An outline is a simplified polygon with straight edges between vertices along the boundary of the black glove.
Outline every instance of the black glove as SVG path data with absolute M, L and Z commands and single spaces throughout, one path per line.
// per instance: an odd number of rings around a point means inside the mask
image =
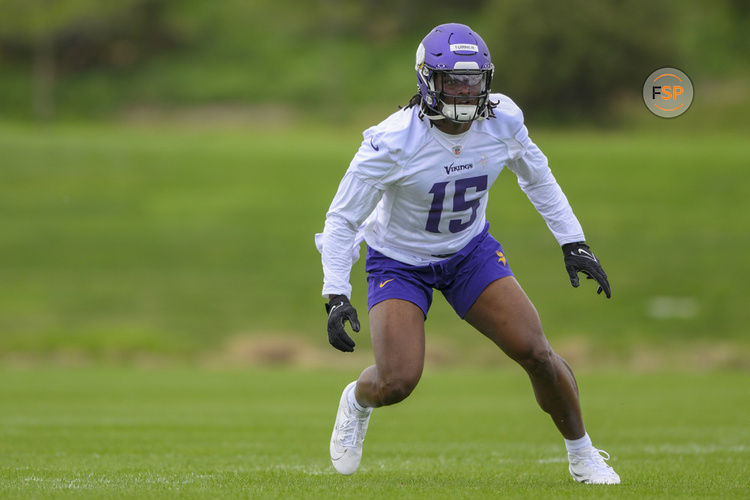
M 346 332 L 344 324 L 347 319 L 355 332 L 359 332 L 360 326 L 355 308 L 350 303 L 348 299 L 345 295 L 333 295 L 325 306 L 328 317 L 328 322 L 327 327 L 330 345 L 344 352 L 353 352 L 355 343 Z
M 578 271 L 584 273 L 588 279 L 594 279 L 598 284 L 597 295 L 604 291 L 607 298 L 611 298 L 611 291 L 607 276 L 602 267 L 599 261 L 585 242 L 566 243 L 562 247 L 565 265 L 569 275 L 571 284 L 574 288 L 579 286 Z

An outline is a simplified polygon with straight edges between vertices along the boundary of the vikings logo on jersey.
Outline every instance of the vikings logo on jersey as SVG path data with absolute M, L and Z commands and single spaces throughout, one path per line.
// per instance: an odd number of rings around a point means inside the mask
M 498 263 L 502 263 L 503 265 L 507 265 L 507 260 L 502 251 L 497 251 L 495 252 L 498 257 Z

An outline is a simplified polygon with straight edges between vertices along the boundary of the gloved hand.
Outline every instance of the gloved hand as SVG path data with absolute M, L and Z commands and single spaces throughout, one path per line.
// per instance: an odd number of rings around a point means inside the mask
M 611 291 L 607 276 L 602 267 L 599 261 L 585 242 L 575 242 L 566 244 L 562 246 L 564 257 L 565 267 L 569 274 L 572 287 L 579 287 L 578 271 L 584 273 L 588 279 L 594 279 L 598 284 L 597 295 L 604 291 L 607 298 L 611 298 Z
M 345 295 L 332 295 L 325 307 L 328 314 L 328 321 L 327 326 L 329 341 L 332 346 L 344 352 L 353 352 L 355 343 L 346 332 L 344 325 L 345 321 L 349 321 L 353 331 L 359 332 L 360 326 L 355 308 L 350 303 L 348 299 Z

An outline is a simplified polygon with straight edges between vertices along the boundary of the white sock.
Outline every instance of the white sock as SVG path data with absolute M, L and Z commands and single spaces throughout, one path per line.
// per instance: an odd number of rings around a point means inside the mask
M 356 384 L 349 392 L 347 396 L 348 401 L 350 405 L 360 412 L 364 412 L 366 409 L 366 407 L 360 404 L 357 400 L 355 395 L 356 389 Z
M 592 446 L 592 442 L 588 434 L 586 432 L 583 437 L 573 440 L 564 439 L 566 447 L 568 452 L 574 453 L 583 449 L 588 448 Z

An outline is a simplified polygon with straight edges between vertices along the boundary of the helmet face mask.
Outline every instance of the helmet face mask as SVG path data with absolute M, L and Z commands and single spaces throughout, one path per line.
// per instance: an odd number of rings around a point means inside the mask
M 423 115 L 432 120 L 445 119 L 455 122 L 467 122 L 485 118 L 489 115 L 488 98 L 494 67 L 491 62 L 488 48 L 482 39 L 467 26 L 460 24 L 444 24 L 433 29 L 422 41 L 417 50 L 415 67 L 417 75 L 418 90 L 421 96 L 421 108 Z
M 440 71 L 435 74 L 435 82 L 439 93 L 438 97 L 440 113 L 448 120 L 460 122 L 468 122 L 478 118 L 479 110 L 484 108 L 488 96 L 486 75 L 479 71 L 470 72 L 466 71 Z

